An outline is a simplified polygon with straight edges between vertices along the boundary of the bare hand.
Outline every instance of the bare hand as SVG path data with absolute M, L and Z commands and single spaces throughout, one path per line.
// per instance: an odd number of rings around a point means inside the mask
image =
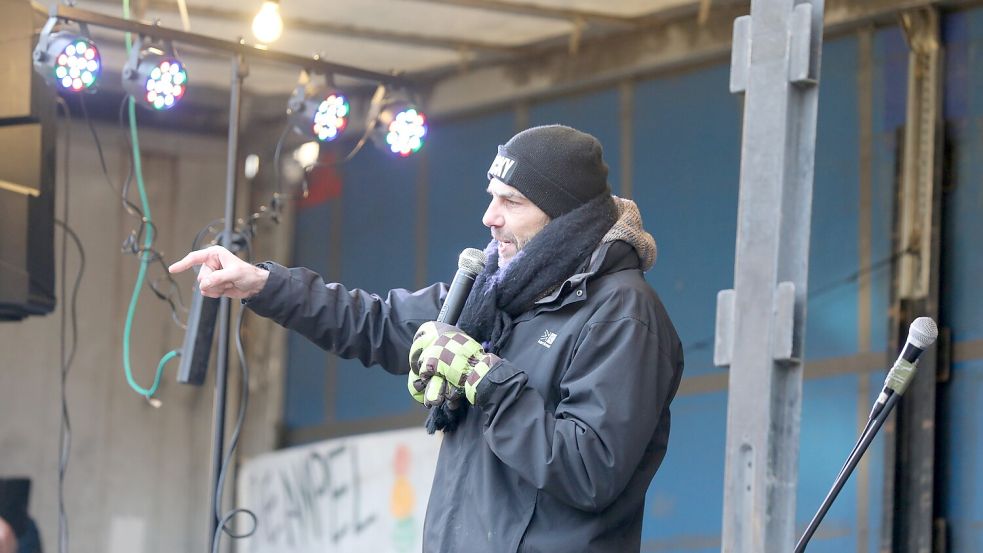
M 201 265 L 197 278 L 202 296 L 216 298 L 224 296 L 236 299 L 250 298 L 260 292 L 265 285 L 269 272 L 242 260 L 222 246 L 212 246 L 205 249 L 191 252 L 182 259 L 169 267 L 169 273 L 177 273 L 185 271 L 195 265 Z
M 18 548 L 17 540 L 13 530 L 7 522 L 2 518 L 0 518 L 0 553 L 15 553 Z

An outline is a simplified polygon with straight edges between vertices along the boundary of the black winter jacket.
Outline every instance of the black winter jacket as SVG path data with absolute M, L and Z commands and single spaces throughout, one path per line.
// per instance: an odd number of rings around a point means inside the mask
M 670 404 L 681 378 L 683 359 L 679 338 L 658 296 L 644 280 L 638 254 L 624 241 L 603 243 L 594 254 L 587 270 L 568 279 L 560 288 L 515 319 L 514 331 L 500 353 L 502 358 L 480 382 L 474 407 L 455 432 L 444 434 L 428 506 L 423 541 L 424 553 L 590 552 L 621 553 L 639 550 L 646 491 L 666 452 L 670 427 Z M 413 293 L 399 288 L 384 298 L 324 281 L 310 270 L 267 264 L 271 274 L 263 291 L 246 302 L 252 310 L 304 335 L 322 348 L 369 365 L 378 364 L 394 374 L 408 373 L 408 349 L 419 325 L 435 319 L 448 287 L 440 283 Z

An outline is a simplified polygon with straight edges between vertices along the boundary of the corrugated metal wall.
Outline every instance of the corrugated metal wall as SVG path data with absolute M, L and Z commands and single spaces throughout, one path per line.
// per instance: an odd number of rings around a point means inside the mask
M 643 537 L 646 551 L 720 551 L 727 375 L 711 363 L 716 291 L 732 287 L 742 100 L 727 93 L 728 67 L 724 61 L 671 75 L 616 83 L 610 87 L 434 124 L 425 158 L 393 161 L 368 148 L 342 169 L 342 197 L 299 212 L 294 264 L 313 267 L 330 278 L 382 294 L 392 287 L 412 287 L 452 276 L 460 249 L 487 243 L 489 233 L 479 222 L 487 201 L 484 174 L 497 146 L 525 124 L 565 123 L 595 134 L 604 144 L 614 192 L 635 198 L 659 246 L 659 259 L 647 278 L 663 298 L 686 347 L 686 377 L 675 403 L 670 451 L 650 490 Z M 908 49 L 898 28 L 866 29 L 825 42 L 817 142 L 807 331 L 807 364 L 802 417 L 797 519 L 803 526 L 817 507 L 856 439 L 893 355 L 888 330 L 896 172 L 905 108 Z M 950 145 L 944 236 L 943 324 L 952 328 L 956 346 L 951 380 L 942 387 L 941 512 L 950 519 L 950 552 L 982 551 L 983 495 L 979 481 L 981 427 L 972 407 L 983 392 L 983 316 L 976 284 L 983 273 L 983 159 L 983 104 L 975 84 L 983 79 L 983 66 L 976 58 L 983 41 L 983 9 L 949 14 L 945 17 L 947 141 Z M 284 420 L 291 431 L 320 428 L 319 435 L 331 435 L 339 422 L 383 420 L 388 424 L 414 423 L 421 417 L 401 378 L 329 356 L 296 336 L 291 340 Z M 810 547 L 810 552 L 877 551 L 881 533 L 885 436 L 880 437 L 845 488 Z
M 983 460 L 983 427 L 977 407 L 983 397 L 983 294 L 980 289 L 983 272 L 983 149 L 983 97 L 979 92 L 983 79 L 983 9 L 949 15 L 944 22 L 943 33 L 946 49 L 944 110 L 946 118 L 946 139 L 949 144 L 949 165 L 945 180 L 943 235 L 942 309 L 943 321 L 951 328 L 954 345 L 951 378 L 942 388 L 939 424 L 943 473 L 942 514 L 948 519 L 950 551 L 959 552 L 983 551 L 983 481 L 979 475 Z

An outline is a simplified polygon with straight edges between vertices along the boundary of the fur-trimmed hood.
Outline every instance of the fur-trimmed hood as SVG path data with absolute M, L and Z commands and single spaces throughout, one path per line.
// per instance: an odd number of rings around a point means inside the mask
M 612 196 L 619 211 L 619 217 L 617 221 L 602 239 L 601 244 L 618 240 L 625 241 L 634 247 L 640 259 L 642 272 L 647 271 L 654 265 L 657 255 L 657 246 L 654 237 L 644 229 L 640 212 L 634 201 Z

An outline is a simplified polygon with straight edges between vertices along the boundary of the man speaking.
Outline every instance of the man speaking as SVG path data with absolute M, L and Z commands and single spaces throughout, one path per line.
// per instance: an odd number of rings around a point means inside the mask
M 448 287 L 441 283 L 416 292 L 394 289 L 384 298 L 329 282 L 305 268 L 288 269 L 270 261 L 253 267 L 219 246 L 193 252 L 169 268 L 174 273 L 202 264 L 198 279 L 203 296 L 242 298 L 251 310 L 299 333 L 330 352 L 408 376 L 407 386 L 414 399 L 434 408 L 460 403 L 453 420 L 447 421 L 427 510 L 423 544 L 425 553 L 582 552 L 620 553 L 640 550 L 645 493 L 667 450 L 671 405 L 684 367 L 681 344 L 663 305 L 642 275 L 654 264 L 656 248 L 633 202 L 611 196 L 601 145 L 593 136 L 562 125 L 526 129 L 501 146 L 488 172 L 490 203 L 481 221 L 492 231 L 484 269 L 479 273 L 456 326 L 435 322 Z

